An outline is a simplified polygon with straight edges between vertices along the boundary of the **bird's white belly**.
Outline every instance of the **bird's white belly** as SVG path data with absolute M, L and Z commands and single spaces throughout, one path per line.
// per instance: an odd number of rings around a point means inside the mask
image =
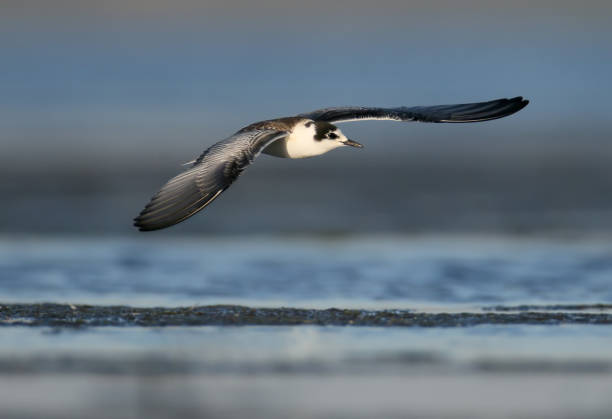
M 310 157 L 323 154 L 332 148 L 322 147 L 321 143 L 312 140 L 306 141 L 302 141 L 290 137 L 286 139 L 277 140 L 262 151 L 264 153 L 278 157 L 291 158 L 293 159 Z

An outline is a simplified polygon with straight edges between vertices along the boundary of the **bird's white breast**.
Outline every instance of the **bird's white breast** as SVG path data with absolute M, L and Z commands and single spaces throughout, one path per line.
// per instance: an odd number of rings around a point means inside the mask
M 290 135 L 283 139 L 277 141 L 266 148 L 263 153 L 273 155 L 279 157 L 293 158 L 293 159 L 310 157 L 323 154 L 342 145 L 334 141 L 324 140 L 319 141 L 314 138 L 316 133 L 314 123 L 307 127 L 303 124 L 295 126 Z

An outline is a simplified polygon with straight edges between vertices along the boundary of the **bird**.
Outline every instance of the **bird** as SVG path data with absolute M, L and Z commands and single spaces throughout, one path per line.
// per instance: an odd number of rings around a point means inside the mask
M 166 228 L 184 221 L 203 209 L 221 195 L 261 153 L 278 157 L 296 159 L 317 156 L 346 145 L 361 149 L 363 145 L 346 137 L 335 124 L 352 121 L 375 120 L 407 121 L 438 123 L 465 123 L 487 121 L 501 118 L 514 114 L 528 105 L 529 101 L 519 96 L 510 99 L 504 98 L 483 102 L 446 105 L 384 108 L 374 107 L 335 107 L 325 108 L 293 116 L 255 122 L 239 130 L 232 135 L 212 145 L 194 160 L 187 163 L 190 167 L 167 182 L 154 196 L 134 220 L 134 225 L 141 231 L 152 231 Z

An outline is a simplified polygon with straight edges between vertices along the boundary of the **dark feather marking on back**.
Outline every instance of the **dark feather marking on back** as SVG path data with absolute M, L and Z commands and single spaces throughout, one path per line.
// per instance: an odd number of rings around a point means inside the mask
M 306 118 L 298 117 L 287 117 L 283 118 L 269 120 L 266 120 L 253 123 L 241 129 L 236 133 L 258 130 L 272 130 L 287 131 L 291 131 L 294 126 L 300 121 L 304 120 Z

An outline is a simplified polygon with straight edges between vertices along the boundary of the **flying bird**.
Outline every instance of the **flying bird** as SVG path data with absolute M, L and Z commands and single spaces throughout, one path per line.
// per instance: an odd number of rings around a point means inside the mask
M 363 148 L 361 144 L 348 138 L 333 124 L 361 120 L 379 120 L 460 123 L 488 121 L 511 115 L 525 107 L 529 102 L 520 96 L 509 99 L 499 99 L 485 102 L 464 104 L 388 108 L 366 107 L 338 107 L 322 109 L 289 117 L 256 122 L 241 129 L 229 137 L 214 144 L 193 161 L 189 169 L 169 180 L 155 195 L 135 219 L 134 225 L 142 231 L 158 230 L 180 223 L 205 208 L 233 183 L 245 169 L 261 153 L 292 159 L 316 156 L 344 146 Z

